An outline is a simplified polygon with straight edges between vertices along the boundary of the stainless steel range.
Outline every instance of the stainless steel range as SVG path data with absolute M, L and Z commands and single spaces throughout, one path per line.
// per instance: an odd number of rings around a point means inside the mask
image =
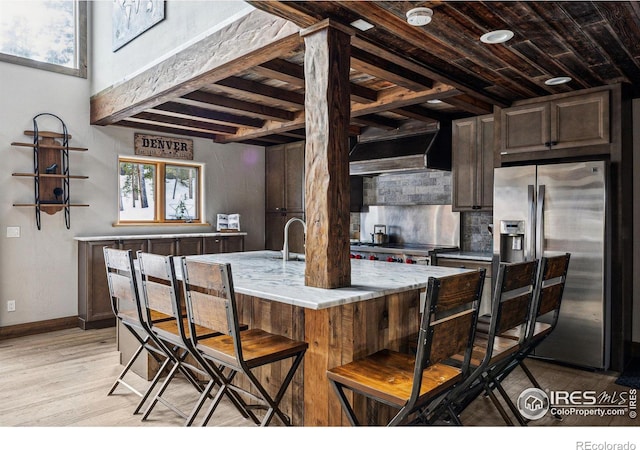
M 399 263 L 431 265 L 435 263 L 435 255 L 439 253 L 459 251 L 459 247 L 433 244 L 383 244 L 377 245 L 370 242 L 352 242 L 351 247 L 351 259 L 361 259 L 376 260 Z

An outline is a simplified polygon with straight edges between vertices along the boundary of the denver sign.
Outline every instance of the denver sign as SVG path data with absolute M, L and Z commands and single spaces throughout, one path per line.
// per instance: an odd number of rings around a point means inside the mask
M 134 136 L 134 150 L 136 155 L 171 158 L 193 160 L 193 141 L 189 139 L 174 138 L 162 136 L 157 136 L 135 133 Z

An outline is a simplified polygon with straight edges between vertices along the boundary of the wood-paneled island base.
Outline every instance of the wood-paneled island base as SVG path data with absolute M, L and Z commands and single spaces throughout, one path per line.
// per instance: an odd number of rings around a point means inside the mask
M 407 337 L 418 331 L 420 296 L 430 276 L 443 276 L 467 271 L 462 269 L 358 260 L 351 260 L 352 286 L 338 289 L 323 289 L 304 286 L 305 263 L 301 261 L 281 261 L 279 252 L 269 251 L 192 256 L 187 258 L 203 261 L 230 263 L 241 321 L 252 327 L 258 327 L 270 332 L 282 334 L 297 340 L 304 340 L 310 344 L 301 369 L 297 373 L 282 403 L 283 411 L 291 417 L 293 424 L 308 426 L 348 426 L 335 393 L 331 390 L 326 374 L 327 370 L 384 348 L 405 351 L 408 347 Z M 390 411 L 367 403 L 363 397 L 356 401 L 355 408 L 363 423 L 382 424 Z M 288 366 L 261 371 L 260 377 L 265 384 L 284 375 Z

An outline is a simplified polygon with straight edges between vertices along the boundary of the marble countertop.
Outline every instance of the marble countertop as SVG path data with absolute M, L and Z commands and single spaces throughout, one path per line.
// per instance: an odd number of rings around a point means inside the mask
M 77 236 L 73 238 L 78 241 L 94 241 L 107 240 L 120 239 L 124 240 L 129 239 L 138 239 L 142 238 L 151 239 L 181 238 L 196 237 L 213 237 L 236 236 L 246 236 L 247 232 L 198 232 L 194 233 L 184 233 L 162 234 L 123 235 L 103 236 Z
M 474 260 L 486 262 L 492 262 L 492 253 L 476 252 L 466 252 L 460 251 L 458 252 L 452 252 L 438 253 L 438 259 L 455 259 Z
M 304 286 L 305 261 L 285 261 L 279 258 L 280 251 L 253 251 L 249 252 L 190 256 L 186 258 L 197 260 L 231 264 L 235 292 L 317 310 L 370 299 L 408 290 L 426 288 L 429 276 L 439 277 L 464 272 L 468 269 L 449 268 L 425 265 L 414 265 L 351 259 L 352 277 L 350 287 L 333 289 L 326 289 Z

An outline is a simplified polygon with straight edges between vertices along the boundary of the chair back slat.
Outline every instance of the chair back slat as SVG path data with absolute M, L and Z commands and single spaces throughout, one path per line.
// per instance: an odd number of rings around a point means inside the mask
M 477 282 L 478 275 L 473 272 L 462 274 L 458 276 L 440 278 L 438 300 L 435 306 L 437 312 L 441 312 L 451 310 L 473 302 L 476 294 Z
M 221 292 L 224 290 L 223 272 L 220 270 L 212 270 L 212 264 L 198 261 L 187 260 L 186 262 L 188 270 L 189 278 L 192 288 L 198 288 L 213 293 L 210 291 Z M 219 296 L 226 298 L 224 294 Z
M 432 322 L 433 334 L 433 342 L 431 348 L 429 362 L 431 364 L 435 364 L 451 357 L 457 354 L 464 354 L 467 348 L 470 332 L 472 330 L 475 311 L 472 308 L 461 313 L 441 321 Z
M 566 276 L 567 267 L 569 258 L 570 258 L 569 254 L 568 254 L 545 258 L 546 264 L 544 270 L 543 276 L 543 280 L 549 280 L 555 278 Z
M 138 259 L 140 259 L 140 255 L 142 255 L 144 262 L 144 268 L 143 266 L 144 275 L 148 278 L 155 278 L 169 282 L 169 278 L 167 264 L 167 258 L 164 256 L 155 254 L 139 252 Z
M 189 294 L 192 314 L 191 317 L 194 324 L 208 328 L 227 335 L 231 335 L 231 329 L 227 315 L 228 301 L 227 299 L 194 290 L 191 290 Z
M 146 280 L 146 296 L 148 308 L 166 315 L 172 316 L 176 316 L 173 308 L 172 299 L 172 295 L 173 295 L 171 286 L 154 281 Z
M 182 304 L 181 299 L 175 289 L 177 282 L 171 256 L 166 256 L 148 253 L 138 251 L 138 258 L 146 306 L 149 313 L 156 312 L 175 318 L 182 332 L 182 321 L 178 319 L 182 317 L 184 308 Z
M 526 323 L 529 315 L 532 295 L 532 291 L 531 291 L 503 301 L 501 309 L 501 319 L 498 324 L 496 333 L 501 334 L 510 329 Z
M 120 300 L 124 300 L 132 302 L 136 301 L 132 286 L 131 279 L 127 276 L 115 272 L 111 272 L 106 275 L 108 275 L 111 291 L 111 295 L 119 299 Z
M 536 315 L 541 316 L 556 310 L 560 308 L 561 299 L 563 291 L 563 284 L 556 284 L 541 289 L 539 301 L 538 314 Z
M 129 256 L 129 252 L 113 249 L 107 247 L 105 250 L 105 261 L 107 268 L 112 270 L 119 271 L 130 272 L 131 268 Z
M 530 262 L 505 264 L 505 273 L 502 286 L 502 293 L 528 287 L 533 285 L 535 279 L 537 267 L 537 261 L 532 261 Z

